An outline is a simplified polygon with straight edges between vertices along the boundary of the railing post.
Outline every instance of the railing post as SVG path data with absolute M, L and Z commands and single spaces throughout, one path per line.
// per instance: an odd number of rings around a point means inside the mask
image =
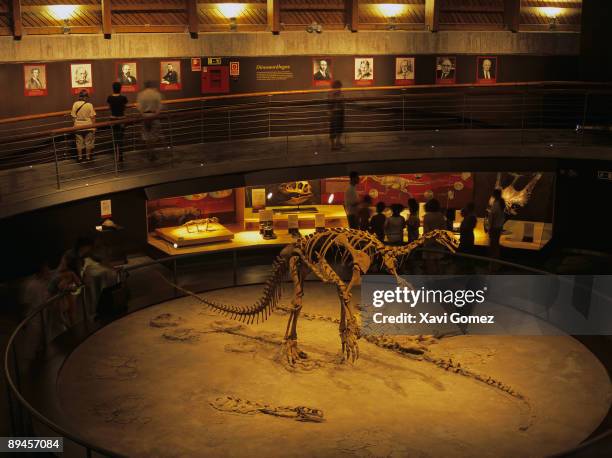
M 520 144 L 522 148 L 524 141 L 525 119 L 525 111 L 526 95 L 526 91 L 523 91 L 522 95 L 521 116 L 521 123 L 520 140 Z
M 402 131 L 405 131 L 405 95 L 402 91 Z
M 115 125 L 111 126 L 111 139 L 113 151 L 114 163 L 115 175 L 119 174 L 118 173 L 118 154 L 119 156 L 118 145 L 116 144 L 115 137 Z
M 57 189 L 60 189 L 60 182 L 59 165 L 58 160 L 56 143 L 55 136 L 52 137 L 52 138 L 54 154 L 55 167 L 56 177 Z
M 585 94 L 583 106 L 583 113 L 581 139 L 581 146 L 584 146 L 584 142 L 586 122 L 587 116 L 588 104 L 588 100 L 589 94 L 586 90 Z
M 230 141 L 232 140 L 231 121 L 231 111 L 228 107 L 228 112 L 227 110 L 228 116 L 228 140 Z
M 200 143 L 203 144 L 204 142 L 204 109 L 203 104 L 204 106 L 204 101 L 201 101 L 200 112 Z
M 268 137 L 271 137 L 271 99 L 272 95 L 270 93 L 268 96 Z
M 176 258 L 173 258 L 172 265 L 173 281 L 174 285 L 177 285 L 178 283 L 177 272 L 177 265 Z M 178 292 L 176 286 L 174 286 L 174 296 L 176 299 Z
M 237 250 L 233 250 L 232 253 L 233 274 L 233 286 L 237 286 L 237 270 L 238 266 L 237 255 Z
M 171 115 L 172 114 L 168 113 L 168 127 L 169 131 L 170 149 L 171 154 L 170 161 L 171 167 L 173 167 L 174 155 L 174 150 L 173 139 L 172 130 Z

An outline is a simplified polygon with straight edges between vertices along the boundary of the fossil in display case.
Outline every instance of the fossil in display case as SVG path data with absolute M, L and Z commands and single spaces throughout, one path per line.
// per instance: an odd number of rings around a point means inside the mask
M 298 181 L 294 182 L 282 183 L 278 188 L 280 193 L 284 195 L 286 199 L 285 203 L 295 205 L 299 205 L 308 201 L 313 195 L 313 190 L 311 184 L 307 181 Z
M 205 218 L 192 220 L 185 223 L 183 225 L 189 233 L 202 232 L 209 232 L 209 225 L 214 224 L 219 222 L 219 219 L 216 217 L 208 217 L 210 218 Z
M 507 186 L 502 187 L 501 182 L 501 175 L 498 171 L 495 185 L 495 189 L 501 189 L 503 198 L 505 202 L 505 213 L 515 216 L 519 209 L 526 206 L 530 199 L 534 188 L 542 177 L 542 173 L 537 172 L 523 188 L 519 190 L 516 189 L 515 184 L 523 175 L 515 173 L 510 173 L 512 180 Z M 493 204 L 490 200 L 489 205 Z
M 397 273 L 398 266 L 401 260 L 429 240 L 433 240 L 454 253 L 459 244 L 452 232 L 441 230 L 431 231 L 415 241 L 403 246 L 386 246 L 374 235 L 360 230 L 341 228 L 332 228 L 324 231 L 301 237 L 283 249 L 272 265 L 272 272 L 265 284 L 262 296 L 250 307 L 243 307 L 221 304 L 207 299 L 177 285 L 172 284 L 178 289 L 195 298 L 210 308 L 234 319 L 249 323 L 266 320 L 277 306 L 280 299 L 284 276 L 289 272 L 294 288 L 291 311 L 283 343 L 283 349 L 286 362 L 292 366 L 307 358 L 306 354 L 297 348 L 297 322 L 302 306 L 304 278 L 311 272 L 324 283 L 335 283 L 340 303 L 341 317 L 339 327 L 342 346 L 342 355 L 345 360 L 354 362 L 359 356 L 357 341 L 359 334 L 357 319 L 350 308 L 351 292 L 352 287 L 360 284 L 361 278 L 378 259 L 381 263 L 380 267 L 395 277 L 398 285 L 409 286 Z M 352 275 L 349 282 L 345 283 L 331 265 L 334 259 L 339 259 L 343 265 L 352 269 Z

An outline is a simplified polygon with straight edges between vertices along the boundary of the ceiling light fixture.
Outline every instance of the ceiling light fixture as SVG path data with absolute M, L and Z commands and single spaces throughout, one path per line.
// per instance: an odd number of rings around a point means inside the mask
M 237 30 L 237 17 L 242 13 L 245 8 L 245 4 L 239 3 L 222 3 L 217 5 L 217 8 L 225 18 L 229 19 L 230 30 L 233 31 Z
M 387 27 L 388 30 L 397 30 L 397 17 L 402 14 L 405 10 L 405 5 L 401 4 L 378 4 L 377 6 L 379 11 L 383 16 L 387 18 L 388 22 Z
M 73 5 L 49 5 L 48 8 L 52 15 L 57 19 L 63 21 L 62 33 L 66 34 L 70 33 L 70 26 L 69 21 L 71 16 L 73 15 L 77 8 L 77 6 Z
M 544 7 L 540 9 L 549 20 L 549 28 L 553 30 L 556 26 L 558 22 L 558 17 L 561 13 L 562 12 L 561 8 L 555 7 Z

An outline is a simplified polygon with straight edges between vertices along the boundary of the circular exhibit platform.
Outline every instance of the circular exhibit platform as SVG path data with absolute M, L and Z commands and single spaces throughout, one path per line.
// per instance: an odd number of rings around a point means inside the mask
M 183 298 L 138 311 L 96 332 L 70 355 L 61 372 L 57 387 L 61 405 L 70 427 L 92 442 L 130 456 L 153 457 L 334 457 L 339 456 L 378 457 L 489 457 L 546 456 L 577 445 L 593 432 L 610 409 L 611 382 L 603 365 L 582 344 L 568 336 L 541 337 L 459 336 L 439 339 L 406 337 L 359 340 L 360 358 L 353 364 L 340 361 L 338 328 L 339 306 L 334 287 L 307 281 L 298 332 L 300 347 L 309 357 L 295 369 L 285 365 L 279 355 L 288 315 L 282 308 L 289 304 L 292 289 L 286 285 L 280 307 L 264 324 L 245 325 L 219 317 L 191 298 Z M 261 287 L 239 287 L 206 293 L 207 299 L 245 306 L 259 297 Z

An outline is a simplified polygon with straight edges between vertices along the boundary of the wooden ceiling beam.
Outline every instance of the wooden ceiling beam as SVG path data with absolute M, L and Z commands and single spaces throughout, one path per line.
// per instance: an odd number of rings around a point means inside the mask
M 359 0 L 345 0 L 345 13 L 346 23 L 348 27 L 351 32 L 357 32 L 359 29 Z
M 112 10 L 111 12 L 112 4 L 112 0 L 101 0 L 102 18 L 102 28 L 105 39 L 110 39 L 112 32 Z
M 10 0 L 10 13 L 12 33 L 14 40 L 21 40 L 23 34 L 23 30 L 21 9 L 21 5 L 20 0 Z
M 504 0 L 504 24 L 507 29 L 513 32 L 518 32 L 520 27 L 520 23 L 521 17 L 520 18 L 521 6 L 521 0 Z
M 437 32 L 439 28 L 440 8 L 440 0 L 425 0 L 425 28 L 431 32 Z
M 188 21 L 188 30 L 191 38 L 196 39 L 198 38 L 199 28 L 199 22 L 198 7 L 197 0 L 186 0 L 186 5 Z
M 267 0 L 267 24 L 269 31 L 276 35 L 280 34 L 280 0 Z

